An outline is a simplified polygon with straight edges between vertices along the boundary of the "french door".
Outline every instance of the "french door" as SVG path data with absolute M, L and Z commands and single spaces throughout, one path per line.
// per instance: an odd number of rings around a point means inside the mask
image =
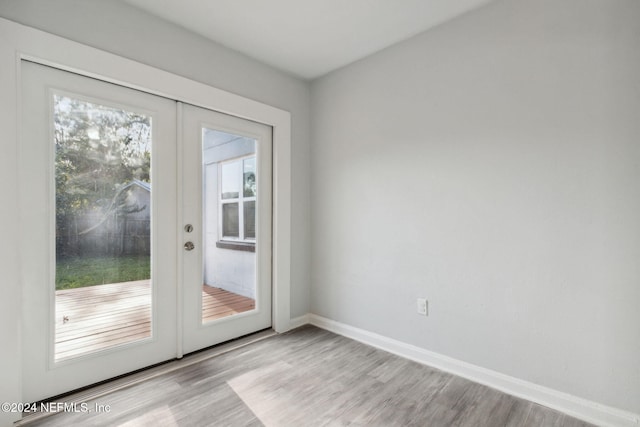
M 24 265 L 22 313 L 23 337 L 23 401 L 37 401 L 158 363 L 271 325 L 270 267 L 271 235 L 271 128 L 87 77 L 24 61 L 22 67 L 21 203 L 21 258 Z
M 181 106 L 183 127 L 182 150 L 182 205 L 182 239 L 184 243 L 182 269 L 184 296 L 182 315 L 184 329 L 183 344 L 185 353 L 271 326 L 271 175 L 272 132 L 268 126 L 189 105 Z

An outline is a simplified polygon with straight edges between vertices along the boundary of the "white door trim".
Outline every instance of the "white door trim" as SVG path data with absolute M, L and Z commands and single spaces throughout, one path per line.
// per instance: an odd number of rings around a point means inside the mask
M 289 112 L 149 66 L 0 18 L 0 122 L 7 156 L 0 161 L 3 179 L 0 188 L 7 204 L 19 203 L 19 192 L 13 188 L 17 174 L 17 148 L 19 143 L 20 79 L 20 62 L 24 59 L 161 96 L 266 124 L 273 127 L 273 191 L 273 327 L 278 332 L 289 330 L 290 312 L 291 191 L 291 117 Z M 21 281 L 23 263 L 10 262 L 15 254 L 2 261 L 4 302 L 0 308 L 0 321 L 6 334 L 6 346 L 17 350 L 4 354 L 0 360 L 5 369 L 16 373 L 8 376 L 0 390 L 4 399 L 19 402 L 21 398 L 20 381 L 20 314 L 16 315 L 16 307 L 20 306 L 22 288 Z M 2 230 L 11 238 L 4 243 L 8 251 L 20 251 L 20 241 L 15 229 L 19 219 L 17 213 L 3 210 L 0 222 L 4 223 Z M 15 419 L 18 415 L 6 415 Z

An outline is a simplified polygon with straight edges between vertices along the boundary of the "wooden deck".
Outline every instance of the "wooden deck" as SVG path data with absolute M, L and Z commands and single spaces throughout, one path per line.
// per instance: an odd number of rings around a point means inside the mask
M 93 286 L 82 288 L 56 291 L 55 359 L 60 360 L 150 337 L 151 331 L 150 280 Z M 203 315 L 203 322 L 209 321 L 255 309 L 255 300 L 220 289 L 203 285 L 202 295 Z
M 204 285 L 202 295 L 202 323 L 255 309 L 255 300 L 222 289 Z

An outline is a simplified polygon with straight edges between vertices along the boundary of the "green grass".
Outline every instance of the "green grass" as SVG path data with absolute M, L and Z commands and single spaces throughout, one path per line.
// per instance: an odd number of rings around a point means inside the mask
M 122 256 L 120 257 L 78 257 L 61 259 L 57 261 L 56 270 L 56 290 L 75 288 L 105 284 L 147 279 L 150 279 L 150 257 L 146 256 Z

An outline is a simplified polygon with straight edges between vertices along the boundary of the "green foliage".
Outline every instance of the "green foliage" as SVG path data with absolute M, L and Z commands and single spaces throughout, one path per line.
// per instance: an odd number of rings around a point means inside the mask
M 146 256 L 120 256 L 118 257 L 78 257 L 58 259 L 56 267 L 56 290 L 75 288 L 105 284 L 150 279 L 150 257 Z
M 150 182 L 151 118 L 142 114 L 95 104 L 61 95 L 54 95 L 54 118 L 57 252 L 60 257 L 77 255 L 77 247 L 73 244 L 79 233 L 76 218 L 89 213 L 103 215 L 132 212 L 132 207 L 125 204 L 126 194 L 120 192 L 122 187 L 133 180 Z

